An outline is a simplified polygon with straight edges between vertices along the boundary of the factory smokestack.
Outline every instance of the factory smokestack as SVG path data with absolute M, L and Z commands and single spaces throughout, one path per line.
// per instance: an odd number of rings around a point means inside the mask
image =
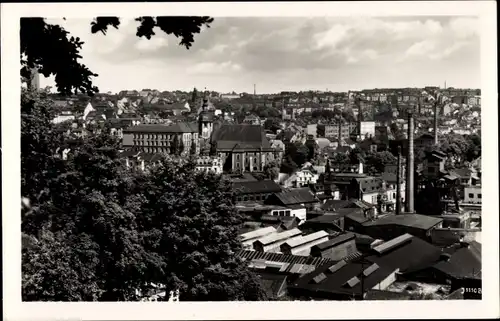
M 401 146 L 398 146 L 397 166 L 397 170 L 396 173 L 397 177 L 396 194 L 396 215 L 402 214 L 401 213 Z
M 414 213 L 414 125 L 413 112 L 411 109 L 408 113 L 408 151 L 406 169 L 406 195 L 405 199 L 406 203 L 406 212 L 410 213 Z
M 256 84 L 254 84 L 254 96 L 256 96 Z
M 434 111 L 433 109 L 434 117 L 433 121 L 434 139 L 434 145 L 438 145 L 438 101 L 436 96 L 436 100 L 434 103 Z

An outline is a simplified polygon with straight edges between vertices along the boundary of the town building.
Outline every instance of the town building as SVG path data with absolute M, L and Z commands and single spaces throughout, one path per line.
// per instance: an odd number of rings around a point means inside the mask
M 482 199 L 481 186 L 479 185 L 472 185 L 470 186 L 466 186 L 464 189 L 464 201 L 465 203 L 476 204 L 480 204 L 482 203 Z
M 269 142 L 262 127 L 257 125 L 241 124 L 235 125 L 223 124 L 212 133 L 211 142 L 213 153 L 221 158 L 224 163 L 223 167 L 225 172 L 235 171 L 248 172 L 259 172 L 263 171 L 265 165 L 276 159 L 276 151 Z
M 283 190 L 278 184 L 271 180 L 263 180 L 261 181 L 256 180 L 252 181 L 234 182 L 232 186 L 236 196 L 236 201 L 265 201 L 267 198 L 275 193 L 279 193 Z
M 441 228 L 443 220 L 442 218 L 416 214 L 403 214 L 395 215 L 390 214 L 380 217 L 373 221 L 363 223 L 363 233 L 379 239 L 387 240 L 398 237 L 406 233 L 409 233 L 424 240 L 431 240 L 431 234 L 433 229 L 437 228 Z
M 222 161 L 223 160 L 218 157 L 214 156 L 201 155 L 203 156 L 199 156 L 196 160 L 196 170 L 199 171 L 208 173 L 209 172 L 217 174 L 222 174 L 223 170 L 223 166 Z
M 125 149 L 131 149 L 141 151 L 148 153 L 171 153 L 175 148 L 181 154 L 189 154 L 191 149 L 191 145 L 194 144 L 196 149 L 196 153 L 199 154 L 198 129 L 195 123 L 178 123 L 171 125 L 140 125 L 129 127 L 123 130 L 123 135 L 122 144 Z

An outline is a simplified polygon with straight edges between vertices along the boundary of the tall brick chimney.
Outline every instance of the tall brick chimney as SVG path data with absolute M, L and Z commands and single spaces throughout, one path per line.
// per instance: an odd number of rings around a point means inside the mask
M 398 146 L 397 167 L 396 173 L 397 177 L 396 186 L 396 215 L 401 214 L 401 146 Z
M 406 193 L 405 202 L 406 200 L 405 212 L 410 213 L 414 213 L 414 127 L 413 110 L 408 111 L 408 150 L 406 170 Z
M 439 97 L 436 97 L 436 101 L 434 102 L 434 106 L 433 110 L 434 114 L 433 124 L 434 136 L 434 145 L 437 145 L 438 143 L 438 102 L 437 98 Z

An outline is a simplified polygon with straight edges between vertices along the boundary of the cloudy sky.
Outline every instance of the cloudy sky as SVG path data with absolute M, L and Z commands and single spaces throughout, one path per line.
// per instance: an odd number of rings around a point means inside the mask
M 480 88 L 480 46 L 478 30 L 478 19 L 465 17 L 419 17 L 381 18 L 343 18 L 339 17 L 289 18 L 228 18 L 216 17 L 210 28 L 195 36 L 195 42 L 189 51 L 178 45 L 179 40 L 160 31 L 151 40 L 141 39 L 134 35 L 138 24 L 132 19 L 123 19 L 119 30 L 111 29 L 106 35 L 90 33 L 90 19 L 47 20 L 48 22 L 61 24 L 73 35 L 85 41 L 82 52 L 82 62 L 99 75 L 95 81 L 101 92 L 148 88 L 161 90 L 190 90 L 194 87 L 224 92 L 252 92 L 255 83 L 258 93 L 270 93 L 285 90 L 318 90 L 345 91 L 351 89 L 444 85 L 445 79 L 448 86 Z M 41 85 L 53 85 L 52 79 L 42 79 Z

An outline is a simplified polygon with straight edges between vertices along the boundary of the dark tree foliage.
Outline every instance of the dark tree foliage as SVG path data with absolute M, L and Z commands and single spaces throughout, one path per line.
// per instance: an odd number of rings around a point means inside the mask
M 174 155 L 178 155 L 180 153 L 179 148 L 179 137 L 176 135 L 175 134 L 170 144 L 170 154 Z
M 265 164 L 264 169 L 264 173 L 267 179 L 269 179 L 274 180 L 278 178 L 280 171 L 280 166 L 276 161 L 272 161 Z
M 286 146 L 285 151 L 285 155 L 290 157 L 290 158 L 296 166 L 300 167 L 305 163 L 308 161 L 309 151 L 308 147 L 303 144 L 299 143 L 301 142 L 298 142 L 294 143 L 288 143 Z
M 165 284 L 167 291 L 179 289 L 181 300 L 259 300 L 265 297 L 255 276 L 235 254 L 241 247 L 236 235 L 244 218 L 237 212 L 232 201 L 231 184 L 218 175 L 195 172 L 193 162 L 176 163 L 166 158 L 151 172 L 131 172 L 120 162 L 115 140 L 103 129 L 100 134 L 73 141 L 67 160 L 63 161 L 52 152 L 56 144 L 52 140 L 57 135 L 48 113 L 50 102 L 23 91 L 23 116 L 22 129 L 24 137 L 21 157 L 23 164 L 30 164 L 32 168 L 23 167 L 22 194 L 30 198 L 30 205 L 22 211 L 23 248 L 22 253 L 22 296 L 24 301 L 133 301 L 138 299 L 136 290 L 145 291 L 151 282 Z M 45 164 L 55 164 L 48 169 Z
M 279 119 L 277 118 L 268 118 L 264 123 L 264 129 L 269 130 L 270 130 L 275 133 L 276 133 L 277 130 L 281 128 Z
M 191 101 L 194 105 L 197 101 L 198 95 L 198 92 L 196 88 L 195 87 L 192 93 Z
M 282 172 L 290 175 L 291 174 L 298 170 L 299 167 L 298 166 L 293 160 L 290 156 L 286 156 L 283 161 L 281 165 L 280 172 Z
M 365 158 L 365 166 L 366 172 L 372 175 L 379 174 L 383 173 L 386 165 L 395 164 L 397 160 L 395 156 L 391 153 L 387 151 L 382 152 L 368 153 Z
M 84 65 L 78 61 L 82 58 L 80 52 L 84 43 L 77 37 L 71 36 L 63 27 L 46 23 L 43 18 L 22 18 L 20 31 L 21 51 L 21 76 L 25 79 L 30 79 L 32 70 L 36 69 L 46 77 L 55 76 L 56 85 L 59 93 L 65 95 L 80 93 L 92 95 L 98 92 L 98 88 L 92 85 L 92 78 L 99 76 L 90 70 Z M 158 28 L 167 34 L 172 35 L 180 39 L 180 45 L 189 49 L 194 42 L 194 35 L 200 33 L 203 26 L 209 27 L 214 18 L 206 17 L 192 17 L 175 16 L 171 17 L 141 17 L 136 19 L 139 23 L 136 36 L 150 38 L 155 35 L 155 29 Z M 90 23 L 91 33 L 101 32 L 106 35 L 109 25 L 118 30 L 120 23 L 119 17 L 97 17 Z
M 196 155 L 196 143 L 193 139 L 190 146 L 190 149 L 189 154 L 192 155 Z
M 21 181 L 22 195 L 33 200 L 39 198 L 41 193 L 45 192 L 48 180 L 55 175 L 55 172 L 60 165 L 60 160 L 53 156 L 62 141 L 62 136 L 55 129 L 51 122 L 55 114 L 51 102 L 47 97 L 47 92 L 34 93 L 23 88 L 21 98 Z

